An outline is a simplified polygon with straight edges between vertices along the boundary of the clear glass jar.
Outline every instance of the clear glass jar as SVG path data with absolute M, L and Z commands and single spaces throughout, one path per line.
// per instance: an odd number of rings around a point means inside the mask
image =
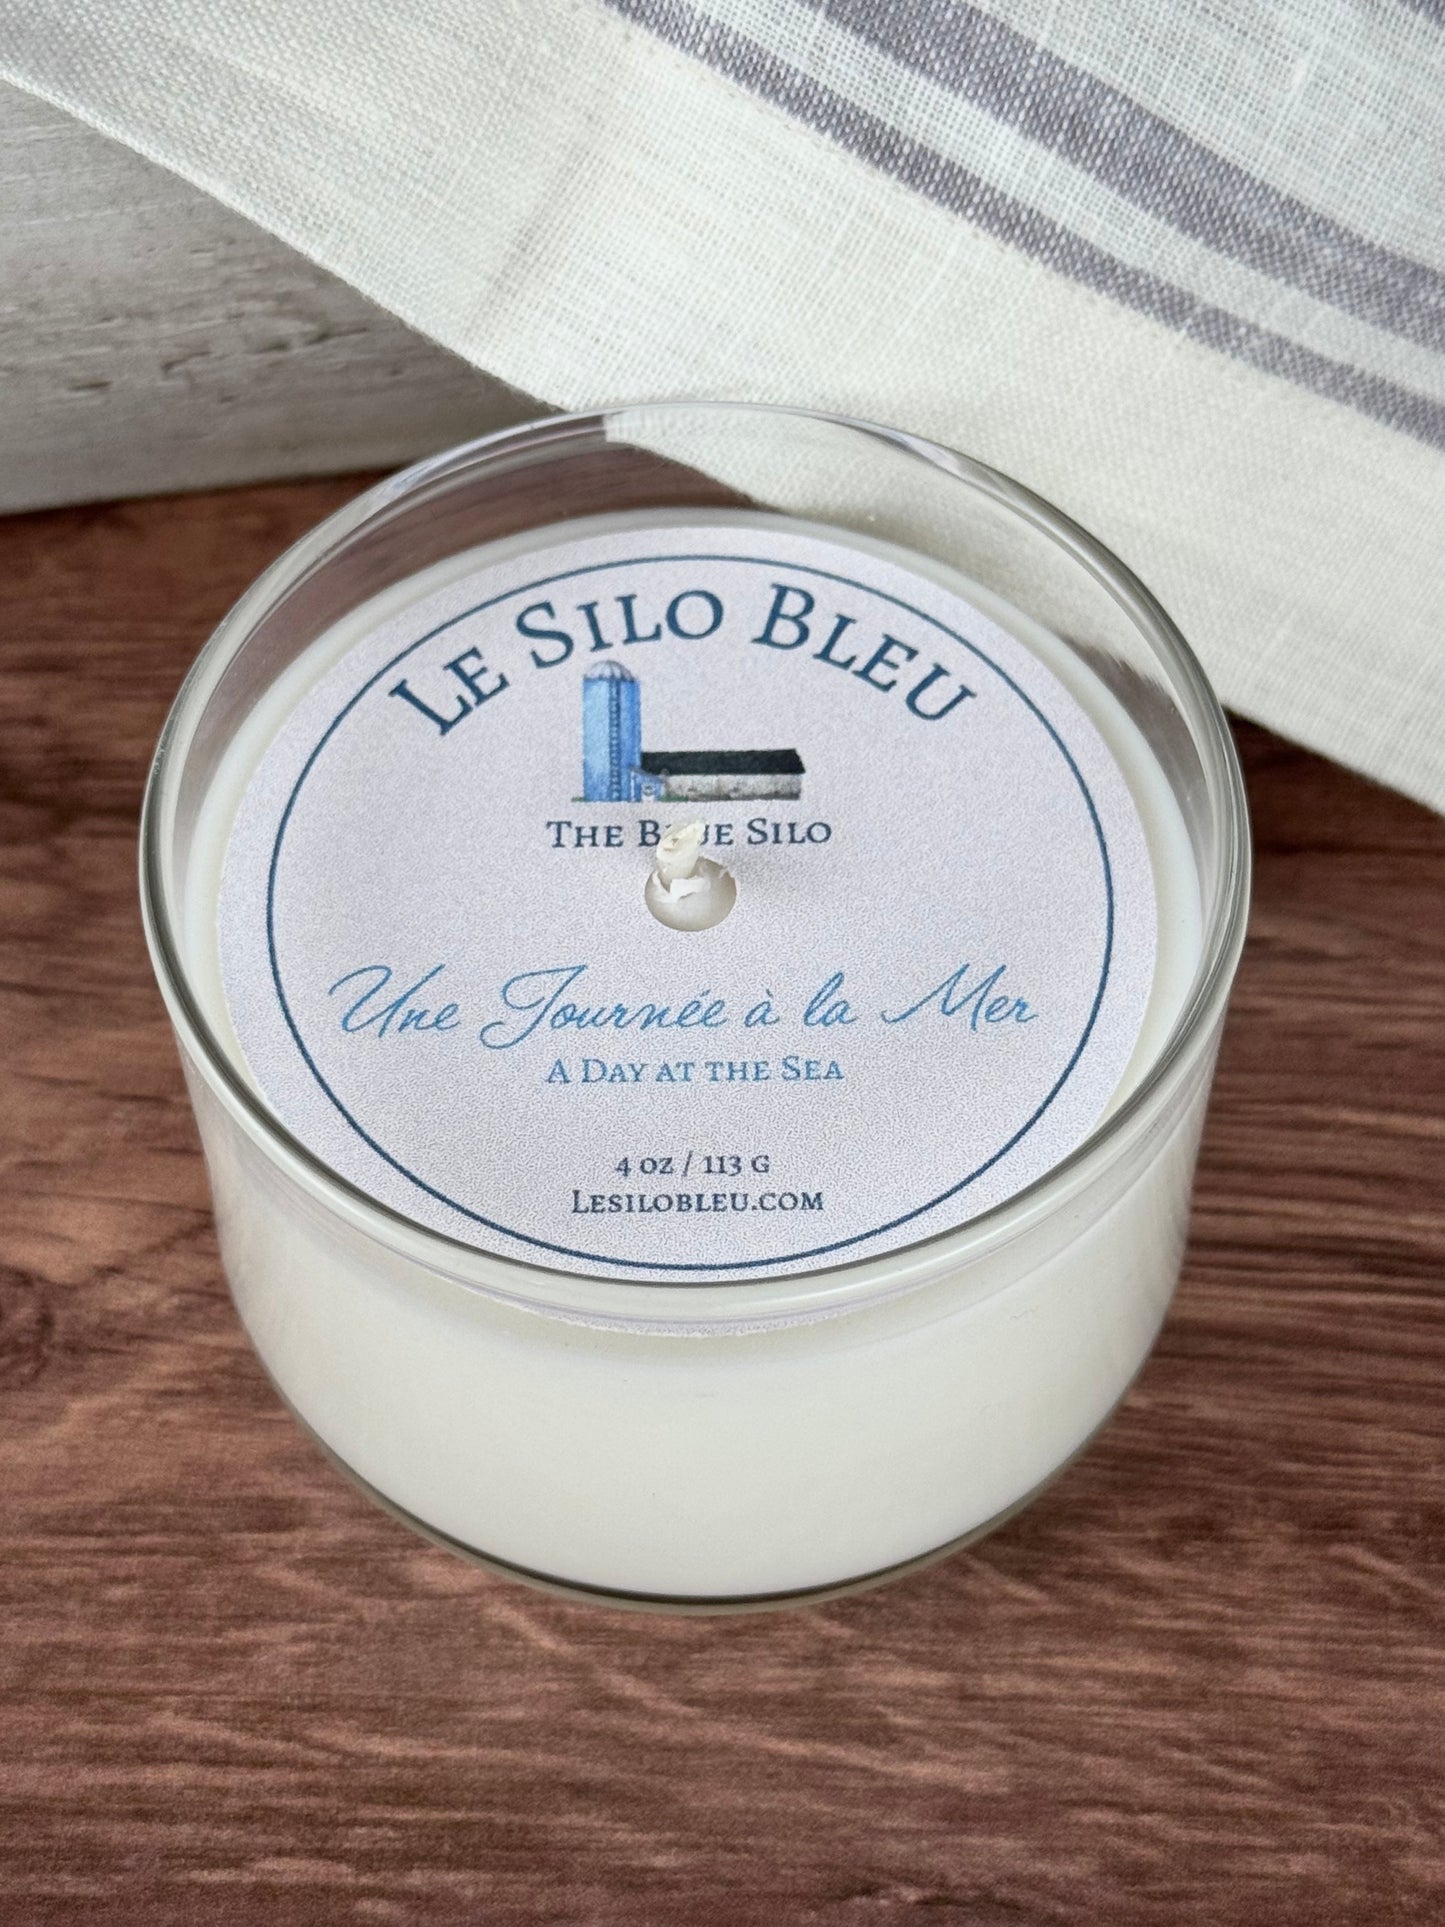
M 617 1604 L 714 1611 L 809 1601 L 890 1577 L 980 1536 L 1024 1505 L 1102 1426 L 1146 1357 L 1178 1279 L 1198 1140 L 1227 996 L 1243 941 L 1250 861 L 1242 786 L 1226 725 L 1197 662 L 1152 596 L 1102 546 L 1035 495 L 978 463 L 898 431 L 802 411 L 684 402 L 542 421 L 442 454 L 370 490 L 308 535 L 264 574 L 216 630 L 176 700 L 151 771 L 143 819 L 142 894 L 151 953 L 173 1022 L 207 1157 L 226 1271 L 245 1327 L 282 1395 L 336 1461 L 382 1504 L 437 1541 L 514 1577 Z M 246 776 L 302 688 L 325 637 L 362 604 L 446 558 L 578 516 L 748 505 L 819 523 L 859 544 L 901 546 L 919 572 L 964 578 L 982 606 L 1120 706 L 1148 751 L 1139 804 L 1180 827 L 1153 845 L 1162 921 L 1158 992 L 1143 1046 L 1098 1129 L 1041 1179 L 957 1229 L 836 1268 L 729 1283 L 655 1284 L 500 1258 L 418 1224 L 339 1177 L 291 1134 L 259 1095 L 231 1035 L 213 955 L 220 846 Z

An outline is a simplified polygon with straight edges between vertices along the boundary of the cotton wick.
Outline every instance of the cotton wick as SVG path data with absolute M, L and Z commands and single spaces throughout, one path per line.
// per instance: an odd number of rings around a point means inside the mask
M 737 891 L 734 877 L 726 870 L 700 853 L 706 826 L 700 821 L 670 828 L 658 842 L 653 868 L 646 882 L 645 901 L 653 916 L 671 928 L 694 931 L 710 928 L 723 920 L 735 904 Z

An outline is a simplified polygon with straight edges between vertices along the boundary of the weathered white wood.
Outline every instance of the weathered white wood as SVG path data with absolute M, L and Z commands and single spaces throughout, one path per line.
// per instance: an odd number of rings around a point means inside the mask
M 183 181 L 22 91 L 0 84 L 0 510 L 391 464 L 542 411 L 532 402 L 413 333 L 352 289 Z

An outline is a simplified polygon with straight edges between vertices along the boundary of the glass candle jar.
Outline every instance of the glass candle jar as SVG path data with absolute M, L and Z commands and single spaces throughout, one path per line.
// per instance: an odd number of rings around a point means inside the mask
M 1023 1506 L 1101 1427 L 1147 1356 L 1179 1274 L 1199 1132 L 1248 902 L 1243 789 L 1223 715 L 1176 628 L 1124 565 L 1047 503 L 981 464 L 898 431 L 802 411 L 688 402 L 547 420 L 441 454 L 370 490 L 301 540 L 246 593 L 203 650 L 166 723 L 145 798 L 142 863 L 144 918 L 206 1152 L 226 1273 L 247 1331 L 283 1398 L 339 1464 L 383 1505 L 433 1539 L 511 1576 L 614 1603 L 713 1611 L 813 1600 L 897 1574 L 981 1535 Z M 593 933 L 642 974 L 585 997 Z M 1076 1044 L 1051 1014 L 1093 994 Z M 998 921 L 1016 913 L 1027 981 Z M 683 899 L 720 888 L 706 923 Z

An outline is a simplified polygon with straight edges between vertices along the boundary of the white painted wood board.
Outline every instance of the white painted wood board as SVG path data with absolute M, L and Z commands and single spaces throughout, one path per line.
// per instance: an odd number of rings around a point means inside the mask
M 294 251 L 180 179 L 26 93 L 0 84 L 0 511 L 298 475 L 390 466 L 544 410 L 414 332 Z

